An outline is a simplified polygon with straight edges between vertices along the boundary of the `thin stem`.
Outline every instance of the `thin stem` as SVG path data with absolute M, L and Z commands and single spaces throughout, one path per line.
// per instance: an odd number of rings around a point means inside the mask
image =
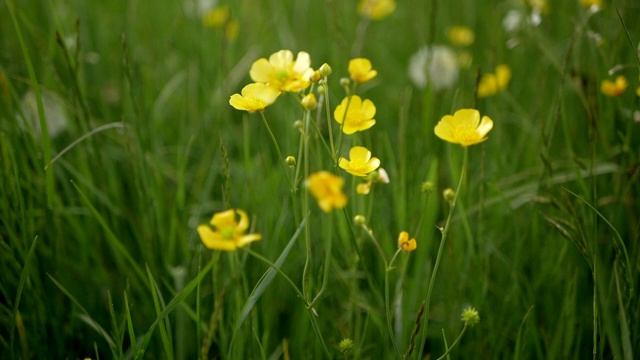
M 300 290 L 290 278 L 275 264 L 268 259 L 250 249 L 246 246 L 245 251 L 257 259 L 267 264 L 281 275 L 291 286 L 297 294 L 302 300 L 306 302 L 304 298 L 303 294 Z
M 279 159 L 284 171 L 286 177 L 292 190 L 294 189 L 293 183 L 286 166 L 285 161 L 277 141 L 271 129 L 265 116 L 263 111 L 259 111 L 260 115 L 271 138 L 278 155 Z
M 402 357 L 397 343 L 395 337 L 392 325 L 392 319 L 390 307 L 389 282 L 389 274 L 390 272 L 388 266 L 385 270 L 385 305 L 387 325 L 389 333 L 396 355 L 397 359 L 402 359 Z
M 312 255 L 311 244 L 310 225 L 307 221 L 305 224 L 305 236 L 306 256 L 302 280 L 302 290 L 305 296 L 305 301 L 309 302 L 311 298 L 311 292 L 309 288 L 309 283 L 310 279 L 309 272 L 311 268 L 311 263 Z M 304 147 L 303 163 L 304 169 L 304 175 L 305 179 L 309 177 L 309 143 L 308 145 L 310 121 L 311 116 L 309 111 L 305 111 L 304 120 L 304 130 L 305 136 L 303 141 Z M 304 214 L 309 214 L 309 195 L 307 191 L 302 194 L 302 210 Z
M 468 326 L 465 322 L 465 324 L 461 332 L 454 342 L 455 343 L 452 343 L 450 347 L 448 347 L 447 351 L 437 359 L 435 360 L 441 360 L 448 356 L 451 351 L 459 342 L 463 336 Z

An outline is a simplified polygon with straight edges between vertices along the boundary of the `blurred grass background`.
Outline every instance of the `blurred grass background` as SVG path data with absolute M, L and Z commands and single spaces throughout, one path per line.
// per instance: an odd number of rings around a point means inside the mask
M 250 81 L 248 71 L 253 61 L 282 49 L 309 52 L 315 69 L 325 62 L 331 64 L 330 101 L 334 107 L 344 95 L 338 83 L 353 56 L 370 58 L 379 76 L 358 90 L 377 105 L 376 126 L 358 138 L 380 158 L 392 182 L 375 188 L 374 198 L 352 197 L 347 212 L 353 216 L 373 206 L 367 220 L 388 255 L 395 251 L 397 234 L 405 229 L 418 239 L 418 250 L 403 257 L 392 276 L 394 328 L 400 349 L 405 352 L 429 280 L 447 207 L 438 194 L 457 183 L 462 151 L 434 137 L 432 129 L 441 117 L 463 107 L 477 108 L 496 122 L 487 142 L 470 149 L 471 162 L 434 292 L 424 353 L 436 358 L 444 352 L 443 330 L 450 345 L 462 327 L 459 314 L 467 304 L 478 308 L 482 322 L 467 332 L 451 358 L 630 359 L 640 353 L 639 246 L 640 97 L 635 94 L 639 79 L 640 3 L 628 0 L 605 2 L 602 10 L 592 15 L 576 1 L 549 2 L 538 26 L 528 24 L 515 33 L 506 33 L 501 22 L 511 9 L 530 16 L 532 4 L 515 1 L 399 1 L 392 16 L 369 23 L 361 43 L 358 39 L 359 16 L 355 1 L 217 1 L 208 6 L 230 6 L 230 19 L 238 22 L 238 37 L 229 40 L 224 28 L 205 27 L 196 1 L 13 1 L 0 2 L 0 273 L 0 353 L 3 358 L 131 358 L 148 338 L 145 358 L 316 359 L 325 357 L 302 302 L 283 279 L 277 276 L 256 304 L 244 325 L 235 328 L 244 304 L 268 266 L 242 252 L 220 254 L 203 248 L 194 229 L 218 211 L 240 207 L 249 213 L 263 237 L 252 249 L 275 262 L 300 224 L 291 207 L 291 196 L 268 135 L 257 116 L 231 109 L 227 99 Z M 339 358 L 338 342 L 351 338 L 356 346 L 349 358 L 394 358 L 386 327 L 383 294 L 384 267 L 368 237 L 357 229 L 352 233 L 343 213 L 323 214 L 313 203 L 310 218 L 317 257 L 313 259 L 314 284 L 321 284 L 325 255 L 332 246 L 327 290 L 316 306 L 320 328 L 331 354 Z M 475 31 L 471 62 L 453 88 L 440 92 L 414 88 L 408 74 L 409 58 L 423 45 L 448 43 L 446 28 L 461 24 Z M 265 113 L 285 155 L 297 155 L 299 134 L 292 124 L 303 115 L 291 97 L 282 97 Z M 491 72 L 499 64 L 508 64 L 514 74 L 506 92 L 476 100 L 474 94 L 479 73 Z M 630 81 L 626 93 L 614 98 L 601 94 L 599 85 L 613 67 Z M 164 332 L 152 327 L 158 313 L 187 288 L 211 258 L 213 267 L 162 321 Z M 298 240 L 281 269 L 299 282 L 304 264 L 304 243 Z M 41 135 L 37 106 L 41 98 L 51 136 Z M 437 185 L 430 197 L 420 191 L 425 180 Z M 317 156 L 313 166 L 329 168 L 332 163 Z M 60 133 L 53 135 L 54 122 L 63 122 Z M 361 258 L 354 251 L 352 237 L 361 248 Z M 151 294 L 162 295 L 157 307 Z

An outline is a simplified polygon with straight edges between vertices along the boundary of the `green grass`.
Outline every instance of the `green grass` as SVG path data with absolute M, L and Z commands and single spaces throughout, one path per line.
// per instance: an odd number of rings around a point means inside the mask
M 230 42 L 220 28 L 208 28 L 184 6 L 196 1 L 49 1 L 39 4 L 7 0 L 0 3 L 0 357 L 4 359 L 51 358 L 385 359 L 400 358 L 408 351 L 417 320 L 421 324 L 411 359 L 428 354 L 436 360 L 450 348 L 450 359 L 632 359 L 640 355 L 640 121 L 640 80 L 638 4 L 630 0 L 608 1 L 600 12 L 591 15 L 576 1 L 550 2 L 539 26 L 525 26 L 515 36 L 503 30 L 502 21 L 509 10 L 532 11 L 518 1 L 400 1 L 391 16 L 363 26 L 354 1 L 224 1 L 239 24 L 239 36 Z M 340 80 L 355 54 L 370 59 L 379 76 L 355 90 L 377 106 L 375 127 L 345 138 L 338 156 L 347 156 L 350 145 L 366 145 L 381 161 L 392 182 L 375 186 L 369 196 L 355 195 L 356 178 L 340 170 L 350 202 L 345 209 L 324 214 L 304 187 L 305 169 L 337 171 L 323 141 L 329 143 L 326 108 L 307 117 L 293 94 L 284 94 L 263 112 L 284 157 L 294 155 L 302 168 L 293 193 L 261 115 L 234 110 L 227 100 L 250 82 L 250 64 L 281 49 L 309 52 L 314 69 L 327 62 L 334 71 L 328 78 L 329 115 L 345 96 Z M 474 59 L 452 88 L 438 92 L 414 87 L 408 74 L 409 58 L 424 44 L 448 44 L 446 30 L 451 25 L 468 25 L 477 37 L 467 49 Z M 195 228 L 229 207 L 247 211 L 252 230 L 264 239 L 236 252 L 211 251 L 202 245 Z M 438 139 L 432 130 L 442 116 L 470 106 L 491 117 L 495 124 L 486 142 L 468 148 L 469 163 L 462 179 L 463 149 Z M 478 100 L 475 95 L 479 74 L 493 71 L 498 64 L 508 64 L 513 75 L 506 91 Z M 418 240 L 417 251 L 399 254 L 389 272 L 385 267 L 397 249 L 397 236 L 403 229 Z M 624 74 L 630 85 L 620 97 L 601 94 L 600 81 Z M 468 305 L 477 308 L 481 321 L 452 346 L 465 326 L 459 316 Z M 306 156 L 300 156 L 301 135 L 294 122 L 306 118 L 321 129 L 309 131 Z M 462 180 L 454 210 L 440 195 L 445 188 L 454 188 Z M 354 342 L 351 353 L 341 354 L 338 343 L 347 338 Z M 357 213 L 367 216 L 364 228 L 352 222 Z M 63 131 L 53 134 L 58 119 L 67 120 Z M 426 180 L 435 185 L 432 193 L 420 191 Z M 450 211 L 446 241 L 438 251 Z M 335 140 L 340 126 L 331 118 Z M 434 274 L 430 301 L 425 303 Z

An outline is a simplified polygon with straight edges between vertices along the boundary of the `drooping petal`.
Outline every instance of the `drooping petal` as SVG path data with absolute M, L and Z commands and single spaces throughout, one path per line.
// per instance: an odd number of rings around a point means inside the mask
M 236 244 L 238 248 L 244 247 L 245 246 L 252 242 L 254 242 L 262 239 L 262 235 L 260 234 L 248 234 L 243 236 L 238 239 Z
M 233 251 L 237 249 L 235 242 L 223 238 L 219 233 L 215 232 L 207 225 L 200 225 L 197 227 L 197 231 L 204 245 L 208 248 L 214 250 Z

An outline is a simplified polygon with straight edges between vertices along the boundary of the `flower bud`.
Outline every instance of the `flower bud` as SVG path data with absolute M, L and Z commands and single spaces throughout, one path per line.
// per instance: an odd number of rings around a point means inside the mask
M 317 102 L 315 94 L 311 93 L 303 97 L 301 101 L 302 106 L 307 110 L 313 110 L 317 106 Z
M 296 158 L 293 156 L 287 156 L 285 159 L 285 161 L 286 165 L 290 167 L 294 167 L 296 164 Z
M 321 73 L 317 70 L 313 72 L 310 78 L 311 82 L 312 82 L 316 83 L 322 79 L 322 77 Z
M 353 350 L 354 346 L 354 344 L 352 340 L 348 338 L 344 338 L 346 339 L 341 340 L 339 344 L 338 344 L 340 352 L 346 355 L 350 354 Z
M 332 70 L 330 66 L 326 63 L 322 64 L 318 70 L 321 76 L 326 77 L 332 73 Z
M 343 87 L 348 88 L 350 86 L 351 80 L 349 78 L 345 77 L 344 77 L 340 79 L 340 85 Z
M 444 199 L 451 203 L 452 203 L 455 198 L 455 194 L 456 195 L 454 190 L 450 188 L 448 188 L 443 191 L 443 195 Z
M 423 182 L 421 186 L 421 191 L 425 193 L 430 193 L 434 190 L 435 186 L 432 182 L 428 181 L 424 182 Z
M 365 216 L 361 215 L 357 215 L 354 217 L 354 221 L 355 225 L 360 226 L 364 225 L 366 224 L 366 220 Z
M 479 323 L 480 319 L 478 311 L 474 308 L 469 306 L 463 310 L 461 317 L 461 320 L 466 324 L 464 325 L 473 326 Z
M 303 130 L 304 126 L 304 124 L 302 120 L 296 120 L 293 125 L 294 125 L 295 128 L 299 130 Z

